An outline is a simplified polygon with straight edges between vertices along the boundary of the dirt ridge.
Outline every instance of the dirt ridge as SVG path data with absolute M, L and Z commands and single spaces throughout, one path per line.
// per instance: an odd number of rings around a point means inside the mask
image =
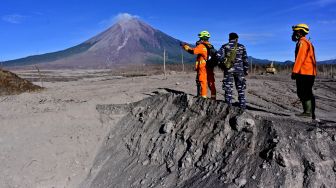
M 109 116 L 117 114 L 125 115 L 121 121 L 112 128 L 98 154 L 87 178 L 79 187 L 222 187 L 276 187 L 280 186 L 289 187 L 335 187 L 336 169 L 336 142 L 332 140 L 336 129 L 321 129 L 311 124 L 283 118 L 255 116 L 249 113 L 240 114 L 238 109 L 234 107 L 229 108 L 224 102 L 198 98 L 186 94 L 181 92 L 167 91 L 137 102 L 126 105 L 98 105 L 97 110 L 101 115 L 101 122 L 108 122 Z M 327 127 L 336 125 L 324 125 Z

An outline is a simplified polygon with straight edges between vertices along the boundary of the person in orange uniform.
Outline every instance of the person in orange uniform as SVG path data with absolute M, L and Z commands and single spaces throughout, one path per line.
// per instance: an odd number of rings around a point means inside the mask
M 195 71 L 197 71 L 196 79 L 197 91 L 197 96 L 204 97 L 202 98 L 207 98 L 207 87 L 209 87 L 211 91 L 211 99 L 216 99 L 216 95 L 215 80 L 214 75 L 213 68 L 208 67 L 207 68 L 206 63 L 208 56 L 207 48 L 205 45 L 211 46 L 209 45 L 211 45 L 209 41 L 210 35 L 211 34 L 207 31 L 202 31 L 202 32 L 198 34 L 198 36 L 200 40 L 196 42 L 196 47 L 194 48 L 191 47 L 185 43 L 181 43 L 182 48 L 191 54 L 193 54 L 197 55 L 195 66 Z
M 316 70 L 316 60 L 315 56 L 314 47 L 310 41 L 305 37 L 309 32 L 309 27 L 305 24 L 299 24 L 292 27 L 293 31 L 292 40 L 296 42 L 295 59 L 295 63 L 292 72 L 291 78 L 296 80 L 297 94 L 302 104 L 303 108 L 303 113 L 295 114 L 300 117 L 311 117 L 312 119 L 316 119 L 315 114 L 315 98 L 312 90 L 317 73 Z

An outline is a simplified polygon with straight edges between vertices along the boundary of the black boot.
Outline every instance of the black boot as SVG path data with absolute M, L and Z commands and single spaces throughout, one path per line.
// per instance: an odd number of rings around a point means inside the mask
M 304 112 L 299 114 L 296 114 L 296 116 L 301 117 L 312 117 L 312 102 L 313 101 L 310 100 L 302 102 L 303 106 Z

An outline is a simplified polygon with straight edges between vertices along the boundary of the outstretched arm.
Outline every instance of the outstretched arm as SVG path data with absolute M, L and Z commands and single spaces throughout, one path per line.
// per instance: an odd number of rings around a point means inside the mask
M 180 44 L 184 50 L 191 54 L 194 54 L 194 49 L 190 47 L 187 43 L 183 42 L 180 43 Z

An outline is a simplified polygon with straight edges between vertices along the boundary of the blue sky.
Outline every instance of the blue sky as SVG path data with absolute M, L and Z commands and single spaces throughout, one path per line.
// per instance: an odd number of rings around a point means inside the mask
M 156 0 L 99 0 L 93 1 L 79 0 L 1 0 L 0 13 L 0 61 L 14 59 L 30 55 L 46 53 L 64 49 L 80 43 L 103 31 L 112 25 L 118 15 L 125 14 L 136 16 L 156 28 L 178 39 L 189 42 L 197 41 L 197 33 L 202 30 L 208 30 L 212 36 L 210 40 L 217 48 L 227 41 L 229 32 L 238 32 L 241 41 L 247 48 L 248 55 L 258 58 L 274 60 L 293 60 L 295 44 L 291 40 L 291 26 L 300 23 L 307 23 L 310 27 L 310 34 L 308 35 L 315 46 L 318 60 L 336 59 L 336 0 L 305 0 L 301 1 L 285 0 L 280 1 L 262 0 L 249 1 L 245 0 L 235 1 L 182 1 L 172 0 L 168 1 Z

